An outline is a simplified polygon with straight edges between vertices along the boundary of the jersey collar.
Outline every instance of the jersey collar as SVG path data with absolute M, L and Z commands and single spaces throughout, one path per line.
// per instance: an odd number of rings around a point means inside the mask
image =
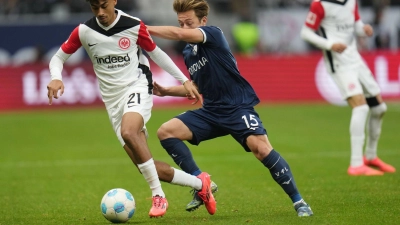
M 107 30 L 108 30 L 114 27 L 115 25 L 119 20 L 121 16 L 121 11 L 117 9 L 115 9 L 116 14 L 117 14 L 116 18 L 113 23 L 106 27 L 104 26 L 100 23 L 99 22 L 97 18 L 96 16 L 96 21 L 97 23 L 102 29 Z

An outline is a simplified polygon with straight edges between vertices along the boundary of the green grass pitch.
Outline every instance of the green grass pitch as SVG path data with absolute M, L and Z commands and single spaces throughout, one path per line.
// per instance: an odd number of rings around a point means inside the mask
M 19 224 L 110 224 L 100 213 L 100 200 L 107 190 L 118 187 L 127 189 L 134 195 L 137 207 L 135 214 L 128 224 L 274 224 L 290 225 L 295 224 L 316 225 L 400 224 L 400 171 L 379 177 L 349 177 L 346 173 L 350 156 L 349 132 L 350 108 L 333 106 L 325 104 L 295 104 L 291 105 L 261 105 L 256 107 L 268 132 L 271 143 L 290 164 L 298 187 L 302 195 L 311 206 L 315 215 L 309 218 L 298 218 L 289 199 L 271 177 L 268 171 L 251 153 L 247 153 L 229 136 L 202 143 L 198 146 L 190 146 L 199 166 L 210 174 L 219 187 L 216 197 L 218 203 L 216 215 L 209 216 L 204 206 L 192 213 L 185 212 L 185 205 L 191 200 L 190 188 L 162 183 L 169 202 L 169 208 L 164 218 L 148 219 L 151 191 L 118 142 L 111 128 L 105 109 L 52 109 L 45 111 L 6 113 L 0 115 L 0 225 Z M 385 116 L 378 152 L 382 159 L 400 169 L 400 104 L 391 103 Z M 147 126 L 150 134 L 149 142 L 154 158 L 176 165 L 161 147 L 156 136 L 157 127 L 186 109 L 156 108 Z

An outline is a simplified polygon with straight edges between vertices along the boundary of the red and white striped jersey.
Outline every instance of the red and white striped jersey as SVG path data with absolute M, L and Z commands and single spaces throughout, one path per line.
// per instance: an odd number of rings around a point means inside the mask
M 104 102 L 112 101 L 119 93 L 125 87 L 135 82 L 141 76 L 146 76 L 149 83 L 149 88 L 152 87 L 151 75 L 148 60 L 143 54 L 141 49 L 151 52 L 157 47 L 150 36 L 144 23 L 139 19 L 131 16 L 119 10 L 116 10 L 117 16 L 114 22 L 107 27 L 102 26 L 95 17 L 76 27 L 72 32 L 67 41 L 63 43 L 61 47 L 62 51 L 68 55 L 72 54 L 82 46 L 84 47 L 93 64 L 94 71 L 99 81 L 100 90 L 102 94 Z M 57 74 L 52 74 L 52 76 L 57 76 Z
M 329 64 L 333 73 L 338 69 L 350 68 L 353 64 L 354 66 L 362 62 L 362 58 L 358 52 L 357 47 L 355 34 L 356 30 L 355 24 L 360 18 L 358 10 L 357 0 L 314 0 L 310 6 L 310 10 L 306 19 L 305 25 L 310 28 L 318 32 L 320 36 L 327 39 L 331 43 L 341 43 L 347 45 L 347 49 L 342 53 L 338 53 L 331 51 L 325 51 L 324 57 Z

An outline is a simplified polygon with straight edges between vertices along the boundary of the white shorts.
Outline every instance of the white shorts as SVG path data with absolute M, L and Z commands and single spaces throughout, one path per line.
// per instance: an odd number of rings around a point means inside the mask
M 356 95 L 363 94 L 367 98 L 376 96 L 380 93 L 380 89 L 371 72 L 369 68 L 364 63 L 359 66 L 348 69 L 343 69 L 334 73 L 330 73 L 333 79 L 337 85 L 341 93 L 343 99 L 345 100 L 351 97 Z
M 150 120 L 153 103 L 153 95 L 148 93 L 148 87 L 144 82 L 126 87 L 126 91 L 120 97 L 116 105 L 116 106 L 107 109 L 110 121 L 117 136 L 117 137 L 123 147 L 125 143 L 121 135 L 121 125 L 122 117 L 125 113 L 130 112 L 136 112 L 143 116 L 144 124 L 142 131 L 145 132 L 146 137 L 148 137 L 148 133 L 146 127 L 146 123 Z

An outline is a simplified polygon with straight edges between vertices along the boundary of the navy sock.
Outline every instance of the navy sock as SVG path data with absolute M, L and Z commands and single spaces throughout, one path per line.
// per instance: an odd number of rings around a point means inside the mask
M 283 189 L 288 195 L 291 199 L 293 203 L 294 203 L 301 200 L 302 198 L 298 191 L 292 174 L 289 166 L 287 162 L 283 159 L 279 153 L 274 150 L 272 150 L 269 155 L 262 160 L 263 165 L 269 169 L 271 174 L 273 178 Z
M 201 171 L 195 162 L 192 155 L 190 150 L 183 141 L 177 138 L 168 138 L 164 140 L 159 141 L 163 147 L 172 158 L 177 165 L 185 172 L 195 176 L 200 175 Z

